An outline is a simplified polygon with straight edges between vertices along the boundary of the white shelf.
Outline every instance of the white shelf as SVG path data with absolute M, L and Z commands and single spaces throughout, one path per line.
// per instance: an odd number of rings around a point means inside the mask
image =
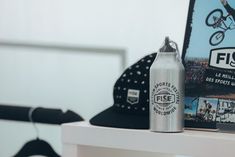
M 84 147 L 99 147 L 107 149 L 113 149 L 133 151 L 138 151 L 147 152 L 179 155 L 183 155 L 195 157 L 206 157 L 210 156 L 217 157 L 225 157 L 235 156 L 235 134 L 231 134 L 214 132 L 192 131 L 187 130 L 182 133 L 154 133 L 147 130 L 116 129 L 116 128 L 99 127 L 90 125 L 88 122 L 79 122 L 77 123 L 70 123 L 62 125 L 62 141 L 64 145 L 64 157 L 66 156 L 66 152 L 73 150 L 79 154 L 79 149 L 75 146 Z M 75 155 L 77 157 L 81 157 L 79 155 Z

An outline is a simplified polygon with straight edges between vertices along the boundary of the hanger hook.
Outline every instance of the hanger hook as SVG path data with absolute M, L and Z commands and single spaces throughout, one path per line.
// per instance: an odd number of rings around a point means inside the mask
M 28 114 L 30 122 L 32 122 L 33 126 L 36 131 L 36 135 L 38 139 L 39 137 L 39 131 L 34 121 L 33 120 L 33 112 L 38 108 L 35 107 L 31 107 L 33 108 L 30 108 L 29 112 L 29 116 Z

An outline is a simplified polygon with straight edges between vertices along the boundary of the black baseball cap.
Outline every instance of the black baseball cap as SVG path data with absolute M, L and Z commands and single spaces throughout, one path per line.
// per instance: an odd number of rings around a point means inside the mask
M 156 56 L 156 52 L 141 59 L 131 66 L 125 70 L 115 83 L 113 93 L 114 104 L 110 107 L 92 118 L 90 121 L 91 125 L 110 127 L 120 128 L 135 129 L 149 129 L 149 71 L 152 64 Z

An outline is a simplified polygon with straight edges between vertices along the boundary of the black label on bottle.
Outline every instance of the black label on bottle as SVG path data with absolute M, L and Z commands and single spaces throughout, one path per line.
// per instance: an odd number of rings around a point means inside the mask
M 157 83 L 154 87 L 151 94 L 151 105 L 153 105 L 153 109 L 157 114 L 165 116 L 165 115 L 169 115 L 176 111 L 179 103 L 179 92 L 177 88 L 172 84 L 168 82 L 159 82 L 161 83 Z

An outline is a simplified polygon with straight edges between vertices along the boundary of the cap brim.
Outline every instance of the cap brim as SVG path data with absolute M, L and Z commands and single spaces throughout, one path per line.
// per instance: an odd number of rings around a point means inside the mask
M 91 124 L 94 125 L 108 127 L 122 128 L 131 129 L 149 129 L 149 116 L 147 115 L 130 114 L 124 113 L 119 113 L 114 110 L 113 107 L 111 107 L 103 111 L 97 115 L 93 117 L 90 121 Z

